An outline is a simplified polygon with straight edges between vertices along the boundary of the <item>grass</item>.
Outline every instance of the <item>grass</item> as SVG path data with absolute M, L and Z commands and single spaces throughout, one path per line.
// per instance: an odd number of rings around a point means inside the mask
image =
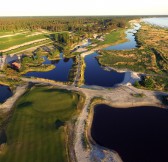
M 168 57 L 167 52 L 168 48 L 167 44 L 168 44 L 167 34 L 168 36 L 168 30 L 164 29 L 165 28 L 160 28 L 153 26 L 151 26 L 147 24 L 142 24 L 142 25 L 141 29 L 137 32 L 137 36 L 138 42 L 139 42 L 145 46 L 147 46 L 152 50 L 155 55 L 156 59 L 156 61 L 158 68 L 164 72 L 167 72 L 168 70 Z
M 3 162 L 50 162 L 67 162 L 66 145 L 66 134 L 64 126 L 77 112 L 77 107 L 79 99 L 79 95 L 65 90 L 58 90 L 53 88 L 41 87 L 37 87 L 32 89 L 23 96 L 19 100 L 16 104 L 14 113 L 12 118 L 8 126 L 7 131 L 8 140 L 7 145 L 7 151 L 4 155 L 0 155 L 0 161 Z
M 105 35 L 105 37 L 104 41 L 99 43 L 100 44 L 110 44 L 115 43 L 115 42 L 120 40 L 120 39 L 124 41 L 125 41 L 125 36 L 123 35 L 125 35 L 124 31 L 126 30 L 123 29 L 117 29 L 119 30 L 114 30 L 109 33 L 110 34 Z
M 11 78 L 6 76 L 7 77 L 1 77 L 0 80 L 0 84 L 9 86 L 12 90 L 15 89 L 16 86 L 19 85 L 23 84 L 23 81 L 20 79 L 19 78 L 15 79 L 13 78 L 12 80 Z
M 38 42 L 27 45 L 22 46 L 18 48 L 2 53 L 5 54 L 17 53 L 21 51 L 26 50 L 33 47 L 40 46 L 44 44 L 48 44 L 53 42 L 50 40 L 45 40 Z
M 103 65 L 105 66 L 109 66 L 114 68 L 125 69 L 133 70 L 133 71 L 146 73 L 151 74 L 158 74 L 158 73 L 162 74 L 162 73 L 161 69 L 159 69 L 156 63 L 156 58 L 154 54 L 151 50 L 147 48 L 142 48 L 144 49 L 123 50 L 119 51 L 114 50 L 108 51 L 101 51 L 101 55 L 98 58 L 99 62 Z
M 0 38 L 0 50 L 4 50 L 13 46 L 18 45 L 32 41 L 34 41 L 40 39 L 46 38 L 48 37 L 44 34 L 41 34 L 33 36 L 28 36 L 27 32 L 26 34 L 21 34 L 14 36 L 2 38 Z

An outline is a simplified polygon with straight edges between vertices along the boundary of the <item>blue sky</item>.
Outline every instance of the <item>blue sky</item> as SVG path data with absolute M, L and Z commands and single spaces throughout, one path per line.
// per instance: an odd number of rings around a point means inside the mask
M 168 0 L 138 0 L 140 1 L 132 0 L 78 0 L 26 0 L 3 0 L 0 5 L 0 16 L 49 16 L 70 15 L 154 15 L 168 15 Z

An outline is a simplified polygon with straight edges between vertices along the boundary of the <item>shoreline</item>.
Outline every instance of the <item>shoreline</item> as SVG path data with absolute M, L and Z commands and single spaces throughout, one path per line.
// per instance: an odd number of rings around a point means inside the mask
M 150 101 L 135 103 L 134 105 L 130 104 L 126 105 L 124 103 L 116 104 L 110 101 L 106 100 L 99 100 L 98 98 L 98 101 L 93 101 L 90 106 L 90 111 L 88 115 L 88 118 L 86 120 L 87 126 L 85 131 L 86 137 L 91 148 L 92 146 L 95 149 L 100 151 L 101 149 L 102 153 L 104 151 L 106 152 L 106 156 L 110 156 L 108 155 L 111 154 L 115 162 L 123 162 L 122 157 L 114 150 L 109 149 L 100 145 L 96 143 L 94 139 L 92 138 L 91 133 L 91 128 L 93 120 L 94 113 L 94 109 L 96 105 L 100 104 L 104 104 L 110 106 L 110 107 L 121 108 L 128 108 L 140 106 L 157 106 L 159 108 L 166 108 L 164 107 L 158 106 L 158 104 L 154 103 L 156 104 L 151 104 L 151 102 Z
M 123 43 L 129 41 L 126 39 L 122 40 L 120 40 L 114 43 L 101 45 L 94 48 L 88 51 L 81 53 L 81 57 L 83 57 L 84 59 L 84 57 L 93 53 L 97 51 L 110 46 L 120 44 L 118 43 Z
M 14 94 L 4 102 L 4 103 L 0 105 L 0 110 L 4 111 L 5 112 L 9 112 L 13 107 L 16 102 L 26 91 L 28 87 L 28 84 L 23 84 L 25 85 L 19 86 L 17 87 Z

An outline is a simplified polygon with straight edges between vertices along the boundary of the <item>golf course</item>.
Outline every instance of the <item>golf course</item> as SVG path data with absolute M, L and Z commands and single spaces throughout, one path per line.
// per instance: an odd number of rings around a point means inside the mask
M 12 117 L 9 122 L 6 133 L 7 137 L 7 143 L 6 148 L 3 153 L 0 154 L 0 162 L 17 162 L 19 161 L 30 162 L 36 161 L 37 162 L 64 162 L 68 161 L 66 146 L 66 123 L 71 120 L 74 115 L 77 114 L 78 104 L 81 96 L 76 93 L 65 90 L 59 90 L 51 87 L 35 86 L 27 91 L 17 102 L 14 107 L 14 113 Z

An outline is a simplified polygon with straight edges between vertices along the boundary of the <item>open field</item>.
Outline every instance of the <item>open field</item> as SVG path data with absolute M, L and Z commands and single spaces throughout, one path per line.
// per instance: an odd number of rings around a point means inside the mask
M 7 149 L 5 153 L 0 155 L 0 162 L 16 162 L 21 161 L 34 162 L 32 161 L 41 162 L 63 162 L 67 162 L 66 145 L 66 135 L 65 128 L 66 122 L 70 120 L 77 112 L 77 107 L 79 99 L 79 95 L 65 90 L 58 90 L 53 88 L 37 87 L 27 92 L 24 96 L 22 96 L 16 104 L 14 109 L 15 109 L 13 116 L 8 126 L 7 131 L 7 138 L 8 136 L 7 145 Z
M 156 58 L 156 63 L 158 67 L 161 70 L 165 72 L 167 72 L 168 70 L 168 52 L 167 54 L 168 48 L 168 30 L 158 27 L 152 26 L 145 24 L 143 24 L 140 30 L 137 34 L 138 41 L 144 46 L 149 48 L 154 54 Z

